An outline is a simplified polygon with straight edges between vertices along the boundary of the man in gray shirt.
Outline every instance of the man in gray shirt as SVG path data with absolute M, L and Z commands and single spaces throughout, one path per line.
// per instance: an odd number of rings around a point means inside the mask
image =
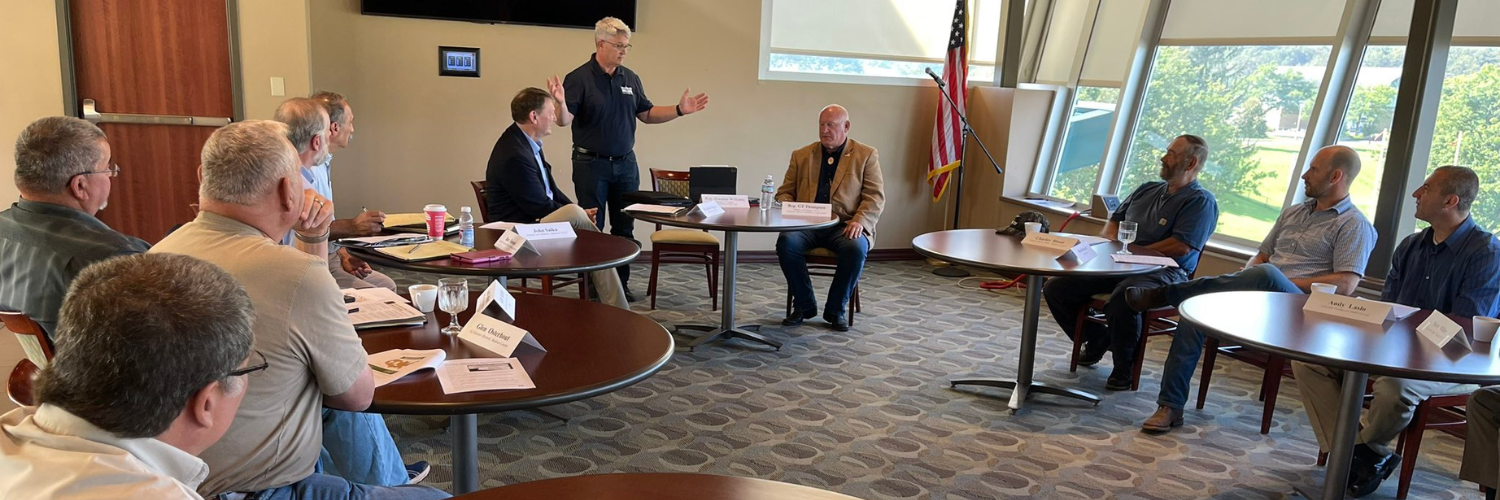
M 1349 187 L 1360 171 L 1360 160 L 1355 150 L 1342 146 L 1329 146 L 1318 151 L 1303 176 L 1306 202 L 1287 207 L 1260 246 L 1258 252 L 1241 272 L 1153 288 L 1128 288 L 1124 297 L 1131 308 L 1141 311 L 1166 305 L 1177 305 L 1188 298 L 1202 294 L 1239 290 L 1255 290 L 1306 293 L 1314 282 L 1335 284 L 1340 294 L 1351 294 L 1362 277 L 1376 238 L 1376 230 L 1348 198 Z M 1175 334 L 1163 371 L 1157 411 L 1142 424 L 1143 431 L 1161 433 L 1183 424 L 1183 411 L 1193 373 L 1203 349 L 1204 335 L 1184 324 Z
M 116 232 L 94 216 L 107 205 L 113 178 L 121 171 L 111 158 L 111 149 L 102 130 L 81 119 L 57 116 L 40 119 L 25 127 L 16 142 L 14 179 L 22 199 L 0 214 L 0 308 L 24 313 L 51 335 L 65 294 L 70 284 L 82 269 L 95 262 L 115 256 L 143 253 L 150 248 L 146 241 Z

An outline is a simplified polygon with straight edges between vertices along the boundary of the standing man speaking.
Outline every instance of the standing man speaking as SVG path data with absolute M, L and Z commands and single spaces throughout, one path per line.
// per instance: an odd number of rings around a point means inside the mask
M 559 126 L 573 125 L 573 177 L 578 203 L 583 209 L 598 209 L 594 222 L 603 230 L 607 213 L 610 234 L 633 240 L 634 219 L 623 212 L 622 193 L 639 190 L 639 172 L 633 149 L 636 120 L 649 124 L 662 123 L 705 109 L 708 103 L 707 94 L 690 95 L 690 89 L 686 89 L 676 106 L 656 106 L 646 97 L 640 77 L 622 64 L 630 48 L 631 29 L 616 17 L 606 17 L 597 23 L 594 31 L 596 51 L 587 62 L 571 72 L 560 82 L 555 75 L 548 80 L 548 90 L 556 101 L 558 111 L 555 123 Z M 637 300 L 628 289 L 629 265 L 617 268 L 629 301 Z

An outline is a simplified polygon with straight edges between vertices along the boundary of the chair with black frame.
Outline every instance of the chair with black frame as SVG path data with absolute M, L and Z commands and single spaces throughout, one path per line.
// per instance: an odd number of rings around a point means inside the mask
M 831 250 L 824 248 L 814 248 L 806 254 L 806 259 L 809 276 L 827 277 L 832 278 L 837 268 L 838 260 L 837 255 Z M 862 311 L 860 296 L 860 287 L 857 279 L 849 298 L 847 314 L 850 326 L 855 325 L 855 313 Z M 787 290 L 785 304 L 785 316 L 791 316 L 793 311 L 791 290 Z
M 552 295 L 555 289 L 578 284 L 580 299 L 588 300 L 587 272 L 574 277 L 558 278 L 551 276 L 539 276 L 540 287 L 529 287 L 529 277 L 517 278 L 519 284 L 513 282 L 508 285 L 508 289 L 526 293 L 535 293 L 545 295 Z M 482 223 L 495 222 L 490 219 L 486 197 L 487 181 L 471 181 L 470 183 L 476 197 Z
M 32 383 L 37 373 L 48 364 L 53 355 L 52 347 L 43 329 L 23 313 L 0 311 L 0 318 L 7 330 L 11 331 L 22 346 L 27 358 L 20 361 L 11 372 L 6 388 L 9 399 L 17 405 L 26 406 L 33 404 Z
M 1175 307 L 1166 306 L 1149 310 L 1142 313 L 1141 326 L 1137 341 L 1131 374 L 1131 391 L 1138 391 L 1146 347 L 1151 337 L 1173 334 L 1177 330 L 1178 324 L 1176 318 L 1178 314 Z M 1076 320 L 1075 335 L 1070 363 L 1069 372 L 1076 372 L 1084 343 L 1081 334 L 1084 330 L 1087 321 L 1103 325 L 1107 322 L 1103 312 L 1110 295 L 1106 293 L 1094 295 L 1089 306 L 1081 310 Z M 1197 261 L 1188 279 L 1193 279 L 1196 273 Z M 1200 262 L 1202 253 L 1197 255 Z
M 704 264 L 707 277 L 712 310 L 718 310 L 718 285 L 721 267 L 722 247 L 717 237 L 707 231 L 690 229 L 663 229 L 658 223 L 650 238 L 652 245 L 652 260 L 647 293 L 651 297 L 650 308 L 656 309 L 659 266 L 664 263 L 675 263 Z M 690 172 L 651 168 L 652 190 L 686 197 L 690 195 Z

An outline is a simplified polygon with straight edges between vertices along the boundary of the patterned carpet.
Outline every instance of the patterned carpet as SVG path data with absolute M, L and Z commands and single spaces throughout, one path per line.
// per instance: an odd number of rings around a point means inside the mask
M 487 487 L 569 475 L 623 472 L 689 472 L 756 477 L 827 489 L 867 500 L 1044 498 L 1095 499 L 1283 498 L 1290 484 L 1321 484 L 1322 469 L 1313 465 L 1317 448 L 1292 381 L 1284 382 L 1271 434 L 1259 435 L 1258 369 L 1238 362 L 1220 360 L 1205 410 L 1188 409 L 1185 426 L 1163 437 L 1140 434 L 1138 424 L 1154 410 L 1158 375 L 1170 338 L 1151 342 L 1140 392 L 1103 392 L 1110 362 L 1074 374 L 1066 371 L 1071 347 L 1044 311 L 1035 373 L 1037 380 L 1105 394 L 1100 406 L 1038 395 L 1027 408 L 1011 416 L 1001 390 L 970 387 L 950 389 L 946 380 L 967 375 L 1013 376 L 1019 343 L 1021 297 L 1015 292 L 999 293 L 974 289 L 978 281 L 938 277 L 919 261 L 869 264 L 862 280 L 863 310 L 850 333 L 832 332 L 818 319 L 786 330 L 778 324 L 785 291 L 778 268 L 769 264 L 744 264 L 740 270 L 739 320 L 764 324 L 766 333 L 786 344 L 779 352 L 736 340 L 679 352 L 659 374 L 632 387 L 594 399 L 548 408 L 570 420 L 565 423 L 530 411 L 480 416 L 481 483 Z M 634 309 L 662 323 L 717 322 L 719 313 L 710 311 L 701 266 L 664 265 L 657 311 L 639 301 Z M 1463 441 L 1432 431 L 1424 439 L 1410 499 L 1481 498 L 1476 486 L 1456 480 Z M 446 418 L 389 415 L 388 422 L 408 460 L 428 460 L 436 466 L 427 484 L 447 489 L 451 477 Z M 648 267 L 634 266 L 632 289 L 644 292 Z M 402 287 L 417 279 L 435 283 L 436 277 L 392 271 Z M 1394 476 L 1369 498 L 1395 498 Z M 821 298 L 827 281 L 814 279 Z

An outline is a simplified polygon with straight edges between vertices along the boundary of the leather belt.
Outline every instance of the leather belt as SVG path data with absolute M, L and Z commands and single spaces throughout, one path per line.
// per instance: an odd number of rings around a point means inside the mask
M 576 153 L 593 157 L 597 159 L 605 159 L 611 161 L 616 161 L 624 159 L 632 154 L 632 152 L 628 152 L 623 155 L 615 156 L 602 155 L 582 147 L 574 146 L 572 150 Z

